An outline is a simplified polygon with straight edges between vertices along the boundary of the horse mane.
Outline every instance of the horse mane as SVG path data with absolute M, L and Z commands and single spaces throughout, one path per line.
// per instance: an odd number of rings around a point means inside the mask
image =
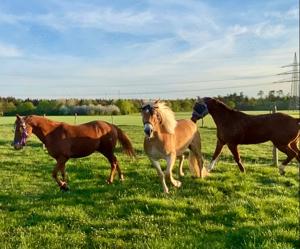
M 222 109 L 227 112 L 231 113 L 235 113 L 235 115 L 249 115 L 247 114 L 242 112 L 236 109 L 230 107 L 226 104 L 220 100 L 215 98 L 212 98 L 212 101 L 215 102 L 217 107 Z
M 58 125 L 62 123 L 62 122 L 55 121 L 51 120 L 46 117 L 37 115 L 29 115 L 24 117 L 25 122 L 26 122 L 31 125 L 37 125 L 41 120 L 43 124 Z
M 174 112 L 172 111 L 170 107 L 167 106 L 165 102 L 161 101 L 160 101 L 153 103 L 153 106 L 159 114 L 161 117 L 161 125 L 166 129 L 168 133 L 173 134 L 174 134 L 176 125 L 177 125 L 177 121 L 176 121 Z
M 213 99 L 217 102 L 218 105 L 224 109 L 229 110 L 227 111 L 232 111 L 236 112 L 237 110 L 233 108 L 230 107 L 223 102 L 217 99 Z

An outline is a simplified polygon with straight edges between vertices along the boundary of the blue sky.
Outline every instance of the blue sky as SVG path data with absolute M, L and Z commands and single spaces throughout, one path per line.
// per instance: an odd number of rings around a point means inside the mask
M 275 75 L 291 69 L 280 67 L 293 62 L 294 51 L 299 56 L 299 9 L 298 0 L 228 0 L 224 1 L 214 0 L 195 1 L 189 0 L 123 0 L 117 1 L 49 0 L 45 1 L 31 0 L 0 0 L 0 96 L 13 96 L 23 98 L 140 98 L 177 98 L 224 95 L 242 91 L 249 96 L 257 96 L 258 90 L 263 90 L 266 94 L 271 90 L 282 90 L 287 94 L 290 89 L 290 83 L 274 84 L 272 82 L 287 78 Z

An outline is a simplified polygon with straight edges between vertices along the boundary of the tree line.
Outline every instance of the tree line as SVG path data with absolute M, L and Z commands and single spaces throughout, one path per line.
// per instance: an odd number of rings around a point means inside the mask
M 10 116 L 15 114 L 26 115 L 32 114 L 43 115 L 74 115 L 75 113 L 79 115 L 124 115 L 139 112 L 141 106 L 142 100 L 138 99 L 116 99 L 118 100 L 93 99 L 19 99 L 12 97 L 0 97 L 0 115 Z M 279 110 L 287 110 L 289 107 L 291 97 L 288 95 L 284 95 L 280 89 L 279 91 L 271 91 L 265 96 L 262 90 L 258 92 L 257 97 L 247 97 L 243 92 L 230 94 L 223 96 L 215 96 L 219 99 L 231 107 L 242 111 L 251 110 L 270 110 L 275 104 Z M 197 98 L 184 98 L 186 99 L 165 100 L 174 112 L 190 112 Z

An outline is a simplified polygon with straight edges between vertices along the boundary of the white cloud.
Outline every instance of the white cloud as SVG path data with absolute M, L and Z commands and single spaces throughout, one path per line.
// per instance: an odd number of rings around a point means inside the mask
M 250 32 L 251 32 L 257 36 L 263 38 L 268 38 L 277 37 L 284 34 L 285 33 L 285 29 L 284 25 L 280 24 L 275 24 L 275 25 L 267 23 L 261 23 L 257 24 L 252 27 L 251 26 Z
M 151 13 L 147 11 L 143 12 L 128 10 L 117 11 L 110 8 L 102 8 L 96 7 L 88 10 L 69 10 L 63 11 L 59 10 L 56 12 L 51 12 L 44 14 L 34 14 L 30 13 L 22 15 L 17 15 L 4 13 L 0 13 L 0 23 L 9 24 L 34 24 L 47 26 L 59 31 L 63 31 L 70 28 L 92 28 L 112 32 L 134 32 L 134 30 L 145 26 L 152 22 L 155 22 L 154 18 Z
M 260 38 L 274 38 L 282 35 L 286 33 L 286 29 L 287 30 L 283 24 L 271 24 L 267 22 L 260 22 L 262 23 L 257 23 L 253 25 L 241 25 L 237 24 L 233 26 L 228 28 L 228 34 L 232 36 L 248 35 L 252 35 L 256 36 Z
M 166 0 L 158 1 L 150 0 L 148 6 L 138 10 L 133 7 L 120 8 L 85 5 L 79 6 L 64 3 L 61 7 L 47 13 L 28 13 L 20 16 L 0 13 L 0 23 L 29 26 L 34 25 L 44 26 L 61 32 L 60 37 L 69 41 L 73 32 L 63 32 L 70 29 L 84 29 L 86 44 L 71 44 L 84 52 L 90 40 L 97 40 L 92 32 L 124 33 L 131 34 L 130 42 L 124 42 L 116 36 L 108 38 L 118 40 L 118 45 L 112 45 L 106 40 L 109 53 L 98 59 L 94 56 L 87 58 L 66 57 L 63 50 L 58 51 L 57 55 L 41 54 L 41 58 L 35 58 L 31 57 L 12 60 L 7 60 L 5 67 L 0 68 L 0 81 L 9 84 L 22 84 L 26 86 L 32 84 L 45 86 L 44 93 L 56 98 L 58 94 L 79 94 L 83 97 L 102 97 L 106 94 L 113 97 L 111 94 L 130 92 L 145 92 L 156 89 L 166 92 L 170 89 L 163 97 L 172 96 L 172 90 L 179 91 L 178 97 L 185 97 L 179 90 L 205 88 L 230 85 L 222 80 L 237 77 L 254 77 L 258 75 L 279 73 L 280 66 L 288 63 L 295 47 L 295 25 L 288 26 L 286 19 L 277 20 L 285 15 L 295 19 L 295 8 L 283 13 L 269 13 L 268 18 L 257 20 L 251 20 L 250 25 L 248 19 L 239 20 L 235 23 L 226 19 L 227 13 L 220 17 L 211 9 L 197 1 Z M 22 55 L 22 51 L 14 46 L 0 43 L 0 56 L 17 57 Z M 223 92 L 210 91 L 212 95 L 228 93 L 226 88 Z M 202 82 L 220 78 L 221 82 Z M 48 45 L 42 45 L 41 51 L 47 51 Z M 194 81 L 187 86 L 183 85 L 189 81 Z M 57 45 L 55 40 L 50 46 Z M 292 42 L 284 44 L 288 39 Z M 189 96 L 197 93 L 189 92 Z M 249 79 L 250 84 L 255 81 Z M 270 19 L 276 19 L 275 23 Z M 279 44 L 277 37 L 281 39 Z M 138 95 L 129 97 L 141 97 Z
M 14 46 L 9 44 L 5 44 L 0 42 L 0 57 L 18 57 L 22 56 L 23 53 L 22 52 L 20 49 Z
M 299 19 L 299 6 L 295 6 L 285 11 L 273 11 L 265 12 L 264 15 L 267 18 L 274 18 L 284 20 L 295 20 Z

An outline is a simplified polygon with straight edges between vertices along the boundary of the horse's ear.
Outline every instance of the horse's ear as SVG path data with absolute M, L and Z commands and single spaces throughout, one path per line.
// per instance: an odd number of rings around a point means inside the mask
M 142 100 L 138 100 L 139 106 L 140 104 L 140 108 L 141 110 L 144 104 L 144 100 L 140 99 Z
M 160 99 L 156 99 L 158 100 L 155 100 L 153 104 L 153 108 L 157 109 L 158 107 L 158 105 L 156 104 L 160 103 Z
M 16 117 L 19 121 L 21 118 L 22 117 L 18 114 L 16 114 Z
M 213 98 L 208 97 L 204 97 L 203 100 L 204 104 L 205 103 Z
M 199 95 L 197 98 L 197 102 L 200 103 L 204 103 L 204 98 L 201 98 Z

